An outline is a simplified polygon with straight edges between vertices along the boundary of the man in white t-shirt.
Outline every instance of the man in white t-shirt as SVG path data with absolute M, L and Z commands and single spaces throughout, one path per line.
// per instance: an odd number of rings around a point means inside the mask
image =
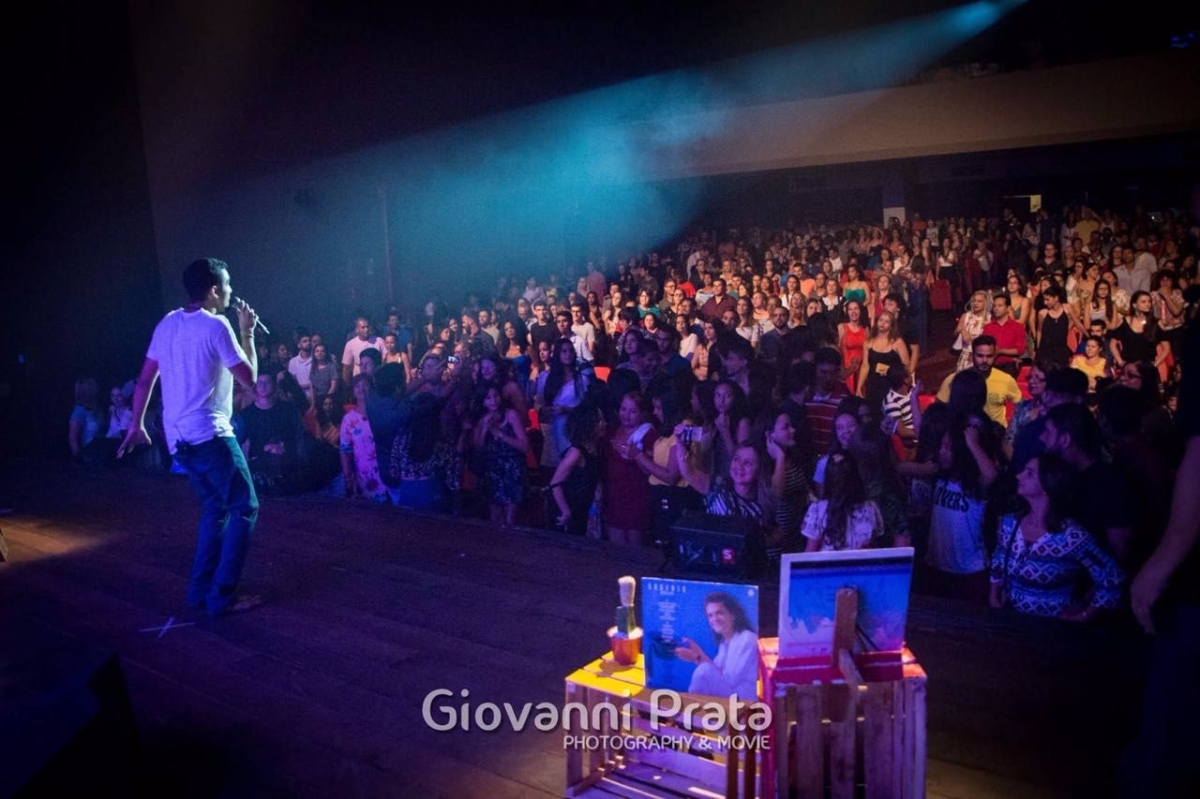
M 235 302 L 241 343 L 223 314 L 233 299 L 226 263 L 210 258 L 195 261 L 184 270 L 183 280 L 189 299 L 187 306 L 168 313 L 156 327 L 133 396 L 133 422 L 117 453 L 119 457 L 150 441 L 144 422 L 146 408 L 157 379 L 162 376 L 163 427 L 170 451 L 187 472 L 201 504 L 198 540 L 186 599 L 191 609 L 205 609 L 212 616 L 250 608 L 262 602 L 260 597 L 238 597 L 236 593 L 251 536 L 257 519 L 258 502 L 244 454 L 234 438 L 231 421 L 233 380 L 247 388 L 254 387 L 258 369 L 254 335 L 258 314 L 240 299 Z
M 297 382 L 306 395 L 311 397 L 311 372 L 313 363 L 312 354 L 313 345 L 311 337 L 307 332 L 301 331 L 297 336 L 297 342 L 298 354 L 289 360 L 288 367 L 288 372 L 296 378 Z
M 356 318 L 355 337 L 346 342 L 341 360 L 342 366 L 342 377 L 345 385 L 351 385 L 352 378 L 360 373 L 360 360 L 362 352 L 367 349 L 373 348 L 382 353 L 386 351 L 385 341 L 371 333 L 371 324 L 368 318 L 364 316 Z

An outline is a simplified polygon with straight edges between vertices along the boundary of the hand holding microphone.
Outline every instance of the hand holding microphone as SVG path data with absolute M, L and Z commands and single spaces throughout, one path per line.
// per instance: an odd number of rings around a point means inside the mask
M 244 300 L 239 297 L 231 297 L 230 303 L 235 309 L 238 319 L 240 330 L 243 332 L 253 332 L 256 328 L 260 329 L 266 335 L 270 335 L 269 331 L 259 318 L 257 314 Z

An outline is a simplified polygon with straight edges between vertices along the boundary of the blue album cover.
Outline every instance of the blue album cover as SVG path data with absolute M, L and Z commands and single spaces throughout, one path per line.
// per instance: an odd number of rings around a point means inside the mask
M 874 550 L 856 550 L 785 555 L 782 560 L 779 624 L 779 655 L 781 659 L 832 660 L 836 595 L 839 588 L 852 587 L 859 593 L 855 653 L 896 651 L 903 648 L 914 552 L 910 547 Z
M 643 648 L 647 686 L 725 698 L 736 695 L 740 701 L 754 701 L 757 697 L 759 611 L 757 586 L 644 577 L 641 581 Z

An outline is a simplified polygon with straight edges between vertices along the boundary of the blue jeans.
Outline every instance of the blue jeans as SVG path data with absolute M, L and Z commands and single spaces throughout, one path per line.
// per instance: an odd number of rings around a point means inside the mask
M 250 472 L 242 451 L 233 437 L 216 437 L 201 444 L 179 447 L 175 459 L 187 472 L 201 505 L 197 547 L 191 574 L 187 598 L 188 605 L 195 609 L 206 608 L 210 615 L 221 615 L 235 601 L 237 589 L 259 507 Z

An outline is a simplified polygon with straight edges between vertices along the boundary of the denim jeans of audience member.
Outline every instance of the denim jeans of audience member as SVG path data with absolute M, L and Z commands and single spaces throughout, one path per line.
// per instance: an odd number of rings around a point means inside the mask
M 436 477 L 423 480 L 403 480 L 397 488 L 389 488 L 389 497 L 395 506 L 411 509 L 444 512 L 450 510 L 450 503 L 444 487 Z
M 210 615 L 221 615 L 236 599 L 236 593 L 259 508 L 250 472 L 241 448 L 233 437 L 218 437 L 192 447 L 180 446 L 175 459 L 187 472 L 201 505 L 197 546 L 186 602 L 194 609 L 206 608 Z

